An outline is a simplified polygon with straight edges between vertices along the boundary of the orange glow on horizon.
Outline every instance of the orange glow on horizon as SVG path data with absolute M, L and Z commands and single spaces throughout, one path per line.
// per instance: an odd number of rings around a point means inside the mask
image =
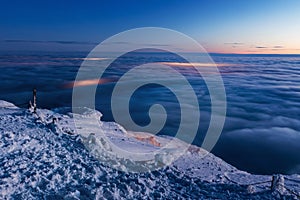
M 207 52 L 212 53 L 231 54 L 300 54 L 300 45 L 298 50 L 298 48 L 267 48 L 269 47 L 263 48 L 259 48 L 251 47 L 253 48 L 242 47 L 238 47 L 234 48 L 226 47 L 221 48 L 219 47 L 213 47 L 215 48 L 208 47 L 206 48 Z
M 114 80 L 112 79 L 89 79 L 91 80 L 86 80 L 74 81 L 67 83 L 63 85 L 63 88 L 67 88 L 80 87 L 93 85 L 106 84 L 104 83 L 114 82 Z
M 173 67 L 211 67 L 215 66 L 220 67 L 232 66 L 232 64 L 220 63 L 197 63 L 181 62 L 161 62 L 158 64 L 162 64 L 167 65 Z

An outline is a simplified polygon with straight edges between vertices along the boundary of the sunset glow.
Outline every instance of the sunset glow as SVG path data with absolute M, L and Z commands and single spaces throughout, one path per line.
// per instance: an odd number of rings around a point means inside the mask
M 197 63 L 181 62 L 160 62 L 160 64 L 162 64 L 175 67 L 210 67 L 217 66 L 219 67 L 232 66 L 232 64 L 220 63 Z
M 232 0 L 228 1 L 216 0 L 208 1 L 190 1 L 184 2 L 178 1 L 171 3 L 163 1 L 147 2 L 118 2 L 118 7 L 114 2 L 88 4 L 78 3 L 73 5 L 72 9 L 58 6 L 54 3 L 46 6 L 42 3 L 35 3 L 33 8 L 28 2 L 19 2 L 17 7 L 21 7 L 11 15 L 11 10 L 15 10 L 15 3 L 6 2 L 1 8 L 1 19 L 5 19 L 1 24 L 0 51 L 78 51 L 89 51 L 106 39 L 116 34 L 129 29 L 143 27 L 160 27 L 182 32 L 196 41 L 209 53 L 238 54 L 300 54 L 300 0 L 290 0 L 284 1 L 280 0 L 266 1 L 255 0 L 249 1 L 242 1 Z M 182 42 L 182 46 L 178 48 L 178 52 L 196 52 L 188 45 Z M 169 44 L 164 44 L 164 38 L 160 35 L 161 42 L 152 45 L 156 49 Z M 102 58 L 89 58 L 94 61 L 102 60 Z M 127 45 L 121 41 L 117 44 Z M 79 22 L 78 13 L 81 13 Z M 139 41 L 137 36 L 135 43 Z M 110 45 L 106 45 L 108 50 Z
M 90 80 L 86 80 L 74 81 L 67 83 L 63 85 L 63 88 L 67 88 L 80 87 L 94 85 L 103 84 L 115 81 L 112 79 L 92 79 Z

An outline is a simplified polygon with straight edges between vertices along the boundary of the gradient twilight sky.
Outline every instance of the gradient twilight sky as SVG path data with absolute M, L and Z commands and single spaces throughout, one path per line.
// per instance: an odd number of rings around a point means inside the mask
M 134 28 L 152 26 L 174 29 L 190 36 L 202 44 L 209 52 L 228 53 L 283 53 L 300 54 L 300 0 L 196 0 L 192 1 L 172 0 L 155 0 L 93 1 L 59 1 L 55 0 L 49 1 L 28 1 L 2 0 L 0 10 L 0 51 L 21 50 L 89 50 L 108 37 L 123 31 Z

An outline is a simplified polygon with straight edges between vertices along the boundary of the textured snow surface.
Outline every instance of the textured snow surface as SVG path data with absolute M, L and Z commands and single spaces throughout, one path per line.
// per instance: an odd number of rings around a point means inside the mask
M 0 101 L 0 199 L 150 199 L 277 199 L 297 199 L 296 195 L 300 190 L 300 175 L 284 176 L 285 186 L 291 191 L 270 191 L 272 176 L 254 175 L 238 170 L 220 159 L 195 146 L 191 146 L 186 154 L 169 166 L 153 172 L 137 173 L 128 173 L 114 169 L 105 165 L 101 149 L 111 150 L 111 154 L 103 156 L 106 158 L 113 155 L 114 149 L 101 143 L 101 134 L 96 133 L 93 127 L 86 131 L 86 135 L 79 136 L 75 130 L 71 114 L 62 108 L 54 111 L 44 110 L 38 110 L 37 114 L 33 114 L 24 109 L 19 109 L 4 101 Z M 146 140 L 140 140 L 136 136 L 141 134 L 128 132 L 116 123 L 99 121 L 102 132 L 115 144 L 130 151 L 151 151 L 159 147 Z M 100 120 L 101 112 L 87 110 L 81 114 L 83 118 L 96 117 Z M 171 138 L 155 136 L 155 141 L 163 144 Z M 248 186 L 258 182 L 268 182 L 258 185 Z M 184 142 L 178 141 L 178 149 L 182 146 Z M 147 133 L 143 133 L 142 137 L 147 137 Z

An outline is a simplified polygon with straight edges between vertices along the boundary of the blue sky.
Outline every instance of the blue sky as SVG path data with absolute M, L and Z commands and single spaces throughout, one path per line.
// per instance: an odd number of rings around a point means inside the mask
M 133 28 L 151 26 L 170 28 L 184 33 L 192 37 L 201 43 L 209 52 L 242 53 L 300 53 L 300 1 L 296 0 L 244 0 L 223 0 L 167 1 L 161 0 L 103 1 L 31 1 L 13 1 L 3 0 L 0 6 L 0 35 L 1 45 L 0 50 L 23 49 L 33 48 L 40 49 L 58 49 L 63 50 L 74 49 L 72 45 L 88 49 L 112 35 Z M 71 41 L 77 42 L 71 45 Z M 65 41 L 70 41 L 67 45 Z

